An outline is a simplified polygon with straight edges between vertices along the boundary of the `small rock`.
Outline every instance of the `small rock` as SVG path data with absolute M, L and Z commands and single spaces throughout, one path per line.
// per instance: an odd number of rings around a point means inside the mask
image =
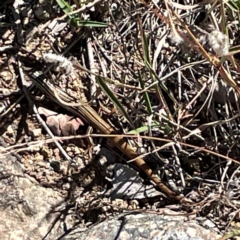
M 12 137 L 14 135 L 14 131 L 11 125 L 9 127 L 8 125 L 7 132 L 8 136 Z
M 34 158 L 35 161 L 43 161 L 44 159 L 43 155 L 41 155 L 38 153 L 37 152 Z
M 66 183 L 62 185 L 63 190 L 69 190 L 71 187 L 72 186 L 68 183 Z
M 208 219 L 206 220 L 202 223 L 202 227 L 203 226 L 209 229 L 212 229 L 217 226 L 213 223 L 213 222 Z
M 40 128 L 32 130 L 32 135 L 34 138 L 38 137 L 42 134 L 42 130 L 43 129 Z

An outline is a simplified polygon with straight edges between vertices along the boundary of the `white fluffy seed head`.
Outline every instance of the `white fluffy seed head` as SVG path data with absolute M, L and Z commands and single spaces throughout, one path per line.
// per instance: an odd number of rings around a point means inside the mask
M 172 31 L 169 36 L 171 40 L 172 43 L 178 46 L 179 45 L 183 44 L 184 43 L 184 39 L 180 36 L 181 35 L 176 32 L 174 32 Z
M 213 30 L 215 31 L 210 32 L 208 36 L 208 42 L 210 46 L 219 57 L 228 55 L 229 51 L 229 41 L 227 36 L 221 32 L 217 30 Z
M 73 67 L 71 61 L 70 61 L 66 58 L 63 56 L 52 53 L 44 53 L 43 56 L 43 58 L 45 62 L 59 64 L 59 67 L 64 69 L 65 73 L 68 75 L 73 71 Z
M 44 53 L 43 56 L 44 61 L 51 63 L 55 63 L 59 62 L 60 63 L 66 61 L 64 60 L 68 60 L 66 58 L 60 55 L 59 55 L 52 53 Z

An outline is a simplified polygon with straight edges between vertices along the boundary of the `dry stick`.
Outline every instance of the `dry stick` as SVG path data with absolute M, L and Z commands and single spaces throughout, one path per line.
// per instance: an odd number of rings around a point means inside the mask
M 79 70 L 84 71 L 90 74 L 91 75 L 98 76 L 96 77 L 100 76 L 103 77 L 105 81 L 109 83 L 114 84 L 118 87 L 122 87 L 135 90 L 140 91 L 143 89 L 139 87 L 138 87 L 125 84 L 122 83 L 117 80 L 114 80 L 107 77 L 103 75 L 104 76 L 99 75 L 98 73 L 92 72 L 88 69 L 84 67 L 78 63 L 77 62 L 73 62 L 72 64 L 74 68 L 78 69 Z
M 55 98 L 55 91 L 58 91 L 59 97 L 60 95 L 63 101 L 70 102 L 75 100 L 63 92 L 58 88 L 54 88 L 53 86 L 46 78 L 43 74 L 38 72 L 30 73 L 30 76 L 33 80 L 36 85 L 45 95 L 58 104 L 59 104 L 67 110 L 71 112 L 75 115 L 80 117 L 104 134 L 111 134 L 116 132 L 108 123 L 103 120 L 91 106 L 87 106 L 83 105 L 83 106 L 74 107 L 63 105 Z M 178 195 L 169 189 L 161 180 L 155 173 L 154 175 L 152 170 L 146 163 L 143 158 L 138 157 L 138 155 L 122 136 L 119 135 L 114 137 L 109 138 L 116 147 L 118 148 L 131 159 L 136 158 L 134 164 L 138 167 L 155 183 L 158 188 L 170 197 L 185 203 L 189 203 L 189 200 L 188 200 L 182 196 Z
M 129 137 L 135 138 L 139 137 L 139 135 L 121 134 L 86 134 L 84 135 L 71 136 L 61 137 L 55 137 L 52 139 L 34 141 L 32 142 L 20 144 L 13 146 L 8 147 L 4 149 L 7 153 L 8 153 L 24 151 L 27 149 L 23 147 L 25 146 L 27 147 L 34 146 L 38 146 L 44 144 L 48 144 L 54 142 L 54 140 L 63 141 L 73 139 L 80 139 L 92 137 L 92 138 L 97 137 L 101 137 L 101 138 L 105 137 L 110 139 L 116 137 L 127 138 L 131 138 Z M 201 147 L 193 145 L 178 141 L 177 143 L 183 146 L 198 150 L 198 151 L 202 151 L 222 158 L 228 160 L 226 161 L 231 161 L 239 165 L 240 165 L 240 162 L 232 158 L 210 150 L 203 147 Z M 147 136 L 141 136 L 142 139 L 159 141 L 160 142 L 165 142 L 169 143 L 174 141 L 173 140 L 164 138 L 153 137 Z M 144 155 L 139 155 L 138 154 L 136 158 L 130 160 L 130 161 L 134 161 L 137 158 L 142 158 Z
M 179 173 L 183 188 L 187 187 L 186 186 L 186 183 L 183 175 L 182 166 L 179 158 L 178 155 L 175 145 L 170 146 L 172 147 L 174 157 L 178 167 L 179 167 L 178 171 Z
M 186 122 L 186 126 L 187 126 L 194 120 L 192 119 L 196 119 L 196 118 L 200 113 L 207 103 L 208 99 L 209 100 L 211 96 L 211 91 L 209 91 L 209 93 L 206 98 L 204 102 L 197 112 Z M 188 105 L 189 107 L 191 102 L 191 105 L 202 93 L 207 87 L 207 86 L 210 81 L 207 81 L 209 82 L 203 84 L 202 88 L 198 91 L 196 95 L 188 104 L 185 108 L 186 109 L 187 109 Z M 182 118 L 183 116 L 184 113 L 185 115 L 186 110 L 185 110 L 184 110 L 181 116 Z
M 183 136 L 182 139 L 187 139 L 189 135 L 190 136 L 193 135 L 197 138 L 203 141 L 205 141 L 205 139 L 201 136 L 196 133 L 195 133 L 191 130 L 181 125 L 179 125 L 176 123 L 171 121 L 162 114 L 163 115 L 161 115 L 157 113 L 156 113 L 159 117 L 163 119 L 168 123 L 175 127 L 180 127 L 178 128 L 185 131 L 190 134 L 186 135 L 188 136 Z
M 87 49 L 89 64 L 89 68 L 91 72 L 96 73 L 97 73 L 97 70 L 95 66 L 93 53 L 92 44 L 92 43 L 90 36 L 87 40 Z M 94 93 L 95 95 L 97 91 L 95 75 L 91 74 L 93 75 L 90 75 L 90 83 L 91 81 L 90 88 L 90 99 L 92 99 L 94 95 Z
M 9 115 L 9 112 L 13 110 L 17 105 L 24 97 L 24 95 L 22 95 L 9 107 L 7 107 L 9 108 L 0 115 L 0 119 L 1 119 L 7 115 L 8 113 Z M 30 88 L 31 91 L 32 87 L 32 85 Z
M 25 84 L 25 80 L 23 72 L 21 65 L 21 63 L 18 59 L 18 64 L 20 76 L 22 83 L 22 88 L 25 95 L 30 105 L 31 105 L 34 112 L 35 113 L 38 120 L 50 136 L 52 138 L 56 137 L 52 134 L 52 133 L 50 129 L 48 128 L 46 124 L 43 120 L 39 114 L 35 104 L 34 104 L 29 96 L 28 91 Z M 71 157 L 69 156 L 68 155 L 57 140 L 54 140 L 54 142 L 61 152 L 65 157 L 68 161 L 72 161 Z

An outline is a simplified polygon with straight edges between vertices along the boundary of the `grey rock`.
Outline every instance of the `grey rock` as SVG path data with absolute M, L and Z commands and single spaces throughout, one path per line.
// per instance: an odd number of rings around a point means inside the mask
M 0 239 L 5 240 L 15 240 L 19 239 L 24 240 L 37 240 L 42 239 L 47 236 L 45 239 L 57 239 L 63 232 L 59 226 L 53 224 L 58 214 L 51 211 L 55 210 L 62 205 L 63 199 L 58 193 L 49 188 L 49 189 L 42 187 L 37 183 L 24 175 L 23 170 L 20 163 L 17 162 L 16 158 L 9 154 L 5 155 L 1 155 L 2 151 L 0 149 L 0 217 Z
M 98 224 L 84 232 L 80 230 L 76 229 L 61 239 L 66 240 L 117 240 L 142 240 L 146 239 L 151 240 L 212 240 L 219 238 L 221 236 L 210 230 L 206 229 L 202 227 L 194 220 L 188 221 L 186 217 L 182 216 L 172 216 L 149 213 L 142 213 L 133 212 L 121 214 Z

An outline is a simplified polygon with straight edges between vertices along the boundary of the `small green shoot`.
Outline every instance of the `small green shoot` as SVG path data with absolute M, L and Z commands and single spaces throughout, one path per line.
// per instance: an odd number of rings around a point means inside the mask
M 104 92 L 105 92 L 107 96 L 111 99 L 113 103 L 116 107 L 123 115 L 127 120 L 133 128 L 135 128 L 133 123 L 130 117 L 120 102 L 114 94 L 109 88 L 105 82 L 105 81 L 104 77 L 98 76 L 97 75 L 96 79 L 99 84 Z
M 147 92 L 143 92 L 144 101 L 145 101 L 149 116 L 150 115 L 153 113 L 153 112 L 151 104 L 148 93 Z M 143 90 L 144 90 L 145 84 L 141 76 L 141 74 L 138 70 L 138 73 L 140 84 Z
M 109 26 L 105 23 L 93 21 L 88 20 L 84 20 L 80 19 L 78 15 L 76 14 L 69 14 L 73 11 L 72 8 L 66 1 L 62 0 L 56 0 L 61 9 L 62 9 L 64 13 L 68 15 L 69 21 L 68 19 L 69 24 L 75 27 L 105 27 Z

